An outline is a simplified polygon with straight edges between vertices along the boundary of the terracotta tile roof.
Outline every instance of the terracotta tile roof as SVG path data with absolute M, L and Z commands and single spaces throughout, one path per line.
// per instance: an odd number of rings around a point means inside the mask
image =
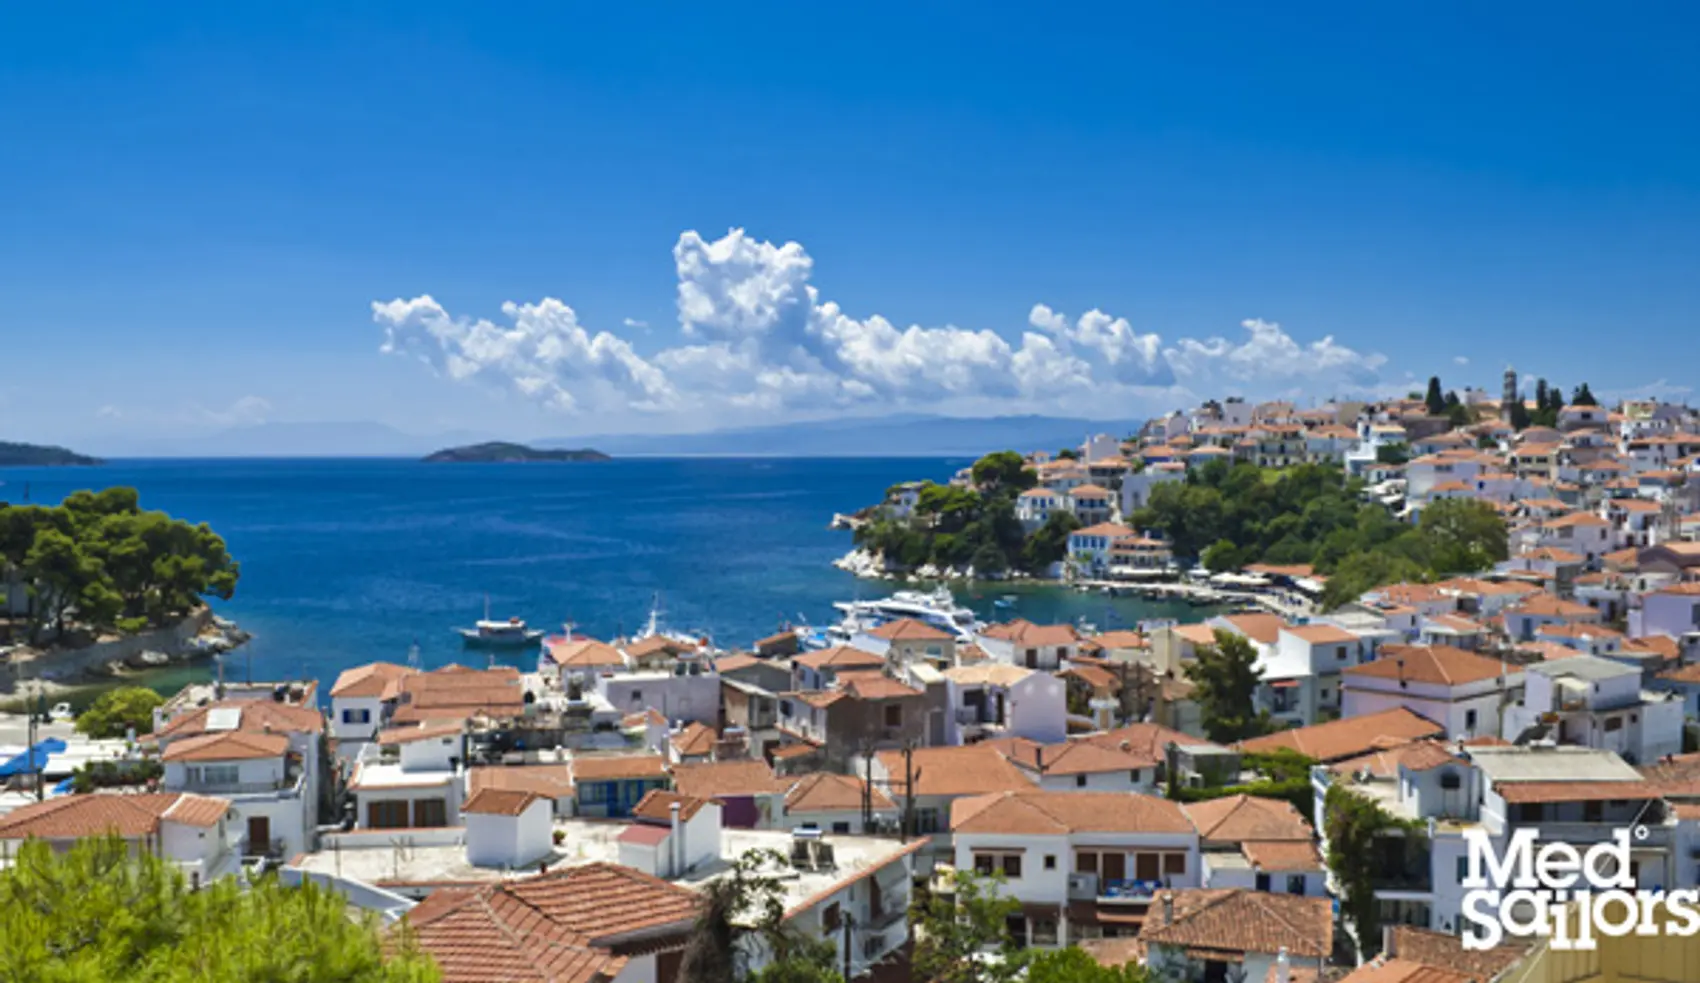
M 1408 926 L 1396 925 L 1391 928 L 1392 950 L 1397 958 L 1462 973 L 1484 983 L 1517 961 L 1527 950 L 1527 944 L 1509 943 L 1485 950 L 1465 950 L 1459 936 Z
M 1163 897 L 1152 902 L 1138 936 L 1147 945 L 1165 945 L 1230 953 L 1276 953 L 1284 946 L 1293 957 L 1326 958 L 1332 953 L 1334 929 L 1330 899 L 1235 889 L 1194 889 L 1165 892 L 1172 897 L 1173 919 L 1165 922 Z
M 1074 740 L 1123 750 L 1145 760 L 1154 762 L 1166 760 L 1167 748 L 1171 743 L 1187 747 L 1201 747 L 1220 748 L 1210 742 L 1158 724 L 1141 722 L 1132 724 L 1110 731 L 1082 735 Z
M 1490 658 L 1447 645 L 1418 646 L 1404 645 L 1385 645 L 1377 660 L 1341 670 L 1347 680 L 1365 678 L 1404 680 L 1411 683 L 1446 686 L 1458 686 L 1517 673 L 1521 670 L 1498 659 Z
M 1562 618 L 1599 617 L 1599 612 L 1588 605 L 1564 600 L 1552 595 L 1543 593 L 1529 597 L 1510 610 L 1511 614 Z
M 1118 692 L 1120 687 L 1118 677 L 1107 669 L 1095 665 L 1077 664 L 1057 674 L 1061 678 L 1076 678 L 1097 692 Z
M 379 745 L 395 745 L 442 737 L 457 736 L 463 733 L 465 728 L 465 720 L 455 719 L 386 729 L 378 733 L 376 740 Z
M 752 655 L 745 653 L 739 653 L 715 660 L 713 664 L 716 672 L 724 674 L 761 664 L 762 660 L 758 659 Z
M 1010 641 L 1019 645 L 1034 646 L 1063 646 L 1079 643 L 1081 636 L 1072 624 L 1041 625 L 1022 619 L 1017 619 L 1006 623 L 990 625 L 979 633 L 984 637 Z
M 1070 490 L 1069 495 L 1075 498 L 1087 497 L 1106 498 L 1112 495 L 1109 489 L 1093 484 L 1081 484 Z M 1093 462 L 1094 466 L 1099 462 Z
M 1444 735 L 1444 728 L 1402 707 L 1284 731 L 1240 742 L 1237 746 L 1246 752 L 1267 752 L 1290 748 L 1323 763 L 1363 754 L 1379 747 L 1387 747 L 1424 737 Z
M 1495 783 L 1495 789 L 1508 804 L 1569 802 L 1574 801 L 1629 800 L 1657 798 L 1663 794 L 1658 785 L 1643 781 L 1609 781 L 1535 781 Z
M 680 807 L 680 817 L 682 821 L 688 821 L 709 804 L 710 800 L 681 794 L 660 789 L 652 789 L 633 807 L 632 814 L 634 818 L 656 822 L 670 822 L 672 814 L 672 806 L 676 804 Z
M 1515 642 L 1515 651 L 1521 653 L 1538 657 L 1541 661 L 1551 661 L 1575 657 L 1582 654 L 1580 650 L 1554 642 L 1537 640 L 1530 642 Z
M 879 669 L 885 665 L 885 657 L 851 646 L 841 645 L 792 657 L 792 665 L 799 665 L 815 669 L 826 668 L 838 669 L 859 667 Z
M 547 800 L 544 796 L 530 791 L 506 789 L 484 788 L 473 793 L 460 807 L 463 813 L 517 817 L 523 814 L 533 803 Z
M 22 806 L 0 817 L 0 839 L 74 839 L 115 833 L 123 838 L 132 839 L 157 833 L 162 818 L 195 826 L 210 826 L 229 812 L 232 804 L 226 799 L 178 793 L 118 794 L 95 793 L 66 795 Z
M 1425 771 L 1449 763 L 1454 763 L 1460 760 L 1440 742 L 1432 740 L 1418 740 L 1384 749 L 1379 749 L 1360 756 L 1343 760 L 1330 765 L 1331 770 L 1340 774 L 1351 774 L 1366 771 L 1377 777 L 1396 778 L 1401 767 L 1417 771 Z
M 671 834 L 670 826 L 652 824 L 632 823 L 617 836 L 617 842 L 656 846 L 668 839 Z
M 651 725 L 664 727 L 668 725 L 668 719 L 656 709 L 652 707 L 644 710 L 627 714 L 622 717 L 622 727 L 627 729 L 643 727 Z
M 204 734 L 172 741 L 161 755 L 165 761 L 230 761 L 280 757 L 288 751 L 289 742 L 285 735 L 230 731 Z
M 873 629 L 869 634 L 875 637 L 891 641 L 951 641 L 953 636 L 937 628 L 915 619 L 904 618 L 888 622 Z
M 1226 616 L 1223 620 L 1234 627 L 1238 632 L 1259 643 L 1269 645 L 1277 643 L 1279 631 L 1285 626 L 1285 621 L 1279 615 L 1258 613 Z
M 1394 603 L 1408 605 L 1419 605 L 1439 601 L 1450 600 L 1435 585 L 1402 583 L 1376 588 L 1373 593 Z
M 1151 645 L 1150 639 L 1145 635 L 1137 631 L 1127 630 L 1111 630 L 1092 636 L 1092 640 L 1105 649 L 1149 649 Z
M 569 762 L 575 783 L 582 781 L 599 781 L 664 777 L 666 772 L 664 759 L 659 755 L 588 755 L 575 757 Z
M 963 665 L 944 670 L 943 676 L 961 685 L 987 685 L 1008 686 L 1021 681 L 1031 675 L 1036 671 L 1024 667 L 991 661 L 986 661 L 968 665 Z
M 663 654 L 677 656 L 693 651 L 693 647 L 681 641 L 657 634 L 648 636 L 629 642 L 623 646 L 626 655 L 634 659 L 639 659 Z
M 546 643 L 546 649 L 552 661 L 559 667 L 575 669 L 624 668 L 627 664 L 624 656 L 610 644 L 593 639 L 550 638 Z
M 1322 644 L 1353 644 L 1359 641 L 1359 637 L 1351 632 L 1337 626 L 1328 624 L 1312 624 L 1310 625 L 1284 626 L 1281 630 L 1313 645 Z
M 321 733 L 324 725 L 323 715 L 315 708 L 266 700 L 222 700 L 175 717 L 152 737 L 177 739 L 208 733 L 207 718 L 215 710 L 238 710 L 236 729 L 249 732 L 304 733 Z
M 484 789 L 527 791 L 553 799 L 570 798 L 573 794 L 573 780 L 570 764 L 554 764 L 548 765 L 505 766 L 482 766 L 472 768 L 469 775 L 471 791 L 475 794 Z
M 1623 645 L 1624 651 L 1652 653 L 1662 657 L 1667 661 L 1676 661 L 1680 656 L 1680 647 L 1675 639 L 1668 636 L 1654 635 L 1624 639 Z
M 918 774 L 915 781 L 915 794 L 919 796 L 969 796 L 1009 790 L 1031 789 L 1033 784 L 1021 771 L 994 748 L 978 744 L 950 747 L 927 747 L 915 749 L 911 757 Z M 887 788 L 893 795 L 903 795 L 905 776 L 904 757 L 899 751 L 876 752 L 880 764 L 886 769 L 888 781 Z
M 609 948 L 635 933 L 676 930 L 681 943 L 698 911 L 699 897 L 693 892 L 616 864 L 596 863 L 524 880 L 510 881 L 470 891 L 439 892 L 408 914 L 407 921 L 421 948 L 433 957 L 445 983 L 597 983 L 615 978 L 628 961 Z
M 415 671 L 405 666 L 384 662 L 375 662 L 345 670 L 341 673 L 332 688 L 330 695 L 334 698 L 370 698 L 389 699 L 394 697 L 398 691 L 399 680 Z
M 925 692 L 877 671 L 862 671 L 858 672 L 839 672 L 838 685 L 842 691 L 859 699 L 878 700 L 923 697 Z
M 1116 745 L 1077 740 L 1044 746 L 1022 738 L 1007 738 L 981 742 L 997 750 L 1019 766 L 1048 775 L 1072 775 L 1126 772 L 1155 765 L 1159 759 L 1145 756 L 1133 751 L 1123 751 Z
M 1185 805 L 1183 809 L 1203 839 L 1214 841 L 1302 841 L 1308 844 L 1314 839 L 1314 833 L 1309 824 L 1291 803 L 1284 800 L 1268 799 L 1239 794 Z
M 692 721 L 671 736 L 670 743 L 674 751 L 681 757 L 697 757 L 711 755 L 720 736 L 715 730 L 700 722 Z
M 1314 871 L 1323 869 L 1324 863 L 1315 842 L 1308 840 L 1247 840 L 1240 843 L 1241 854 L 1257 869 L 1272 872 Z
M 958 799 L 951 805 L 951 830 L 953 834 L 1047 835 L 1080 832 L 1133 832 L 1179 834 L 1195 833 L 1193 825 L 1177 803 L 1158 797 L 1127 792 L 1049 791 L 1030 787 L 1021 791 L 1006 791 Z
M 714 763 L 679 765 L 673 769 L 673 783 L 676 790 L 683 795 L 706 799 L 760 795 L 782 794 L 790 787 L 791 781 L 779 776 L 775 776 L 767 763 L 760 760 L 734 760 Z
M 866 787 L 862 779 L 830 773 L 813 773 L 800 777 L 786 796 L 786 811 L 791 812 L 822 812 L 859 811 L 862 807 L 862 797 Z M 871 795 L 873 809 L 888 810 L 895 808 L 894 801 L 876 786 Z
M 475 670 L 460 666 L 450 666 L 428 673 L 420 673 L 401 679 L 403 702 L 392 717 L 392 722 L 398 725 L 427 721 L 462 719 L 481 713 L 497 716 L 518 716 L 524 712 L 523 689 L 518 669 L 504 666 L 488 670 Z
M 1398 958 L 1392 958 L 1364 964 L 1342 979 L 1339 983 L 1484 983 L 1465 974 Z
M 1129 527 L 1118 523 L 1108 522 L 1102 522 L 1076 530 L 1069 534 L 1071 539 L 1078 536 L 1099 537 L 1110 539 L 1136 535 L 1135 531 Z

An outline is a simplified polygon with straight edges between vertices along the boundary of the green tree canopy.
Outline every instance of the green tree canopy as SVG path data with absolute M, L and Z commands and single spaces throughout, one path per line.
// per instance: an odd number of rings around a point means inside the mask
M 1595 406 L 1599 405 L 1588 384 L 1584 382 L 1576 388 L 1571 400 L 1572 404 L 1579 406 Z
M 688 939 L 681 964 L 680 979 L 700 983 L 842 983 L 842 978 L 833 965 L 835 948 L 830 941 L 808 937 L 785 922 L 784 885 L 766 869 L 789 869 L 784 857 L 773 850 L 751 850 L 739 855 L 726 872 L 703 887 L 704 903 Z M 748 957 L 758 948 L 767 954 L 760 970 L 751 970 Z
M 352 918 L 345 898 L 310 883 L 290 889 L 265 876 L 246 889 L 232 877 L 193 890 L 174 864 L 143 850 L 133 856 L 123 841 L 115 838 L 83 840 L 61 855 L 39 840 L 24 843 L 13 866 L 0 871 L 0 979 L 22 983 L 273 983 L 430 983 L 441 978 L 430 961 L 401 934 L 383 942 L 374 917 Z
M 1037 475 L 1020 454 L 1012 450 L 1005 450 L 985 455 L 975 462 L 971 470 L 973 482 L 984 494 L 991 495 L 1003 493 L 1013 494 L 1032 487 L 1037 483 Z
M 1156 983 L 1157 979 L 1147 969 L 1132 963 L 1119 966 L 1102 966 L 1084 950 L 1073 946 L 1067 948 L 1052 950 L 1028 950 L 1024 958 L 1025 971 L 1024 983 Z
M 1418 529 L 1430 546 L 1429 566 L 1435 573 L 1443 575 L 1478 571 L 1508 559 L 1508 533 L 1503 519 L 1489 503 L 1473 499 L 1439 499 L 1428 504 L 1421 512 Z
M 230 557 L 224 540 L 205 525 L 194 525 L 158 512 L 141 511 L 134 488 L 110 488 L 99 492 L 77 491 L 56 507 L 0 505 L 0 571 L 6 584 L 26 586 L 30 602 L 26 625 L 32 642 L 46 634 L 61 635 L 72 620 L 92 628 L 134 630 L 167 623 L 188 613 L 206 597 L 231 598 L 239 578 L 239 565 Z
M 932 983 L 1005 983 L 1018 977 L 1021 968 L 1020 949 L 1008 932 L 1008 919 L 1022 909 L 1017 899 L 1001 893 L 1002 876 L 982 876 L 966 870 L 955 872 L 950 895 L 917 895 L 910 915 L 917 939 L 912 960 L 914 978 Z
M 1186 677 L 1195 685 L 1194 699 L 1199 704 L 1209 740 L 1225 744 L 1265 733 L 1269 727 L 1255 710 L 1254 695 L 1262 677 L 1256 665 L 1256 650 L 1248 639 L 1236 633 L 1217 628 L 1215 632 L 1215 645 L 1197 648 L 1194 660 L 1185 666 Z
M 163 698 L 156 692 L 145 687 L 128 686 L 116 688 L 100 695 L 75 721 L 76 730 L 92 738 L 118 738 L 126 736 L 127 730 L 131 728 L 139 735 L 152 731 L 152 711 L 163 703 Z
M 1424 399 L 1426 412 L 1432 416 L 1444 415 L 1446 407 L 1440 381 L 1438 376 L 1431 376 L 1429 381 Z

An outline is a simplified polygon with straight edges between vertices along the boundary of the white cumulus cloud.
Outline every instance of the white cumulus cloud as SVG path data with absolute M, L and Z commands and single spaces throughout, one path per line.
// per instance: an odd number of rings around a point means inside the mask
M 642 410 L 675 413 L 706 424 L 721 410 L 825 412 L 861 406 L 1052 408 L 1098 413 L 1130 411 L 1134 400 L 1204 394 L 1284 394 L 1298 389 L 1369 390 L 1381 384 L 1382 356 L 1353 350 L 1328 337 L 1301 343 L 1272 322 L 1248 319 L 1238 340 L 1180 338 L 1168 343 L 1155 332 L 1137 330 L 1129 320 L 1094 308 L 1072 317 L 1041 303 L 1029 309 L 1026 329 L 1010 335 L 988 327 L 900 325 L 876 313 L 856 317 L 822 295 L 812 281 L 815 261 L 798 242 L 774 244 L 735 228 L 716 240 L 687 230 L 673 247 L 679 332 L 674 342 L 643 355 L 621 336 L 584 327 L 571 307 L 557 299 L 503 304 L 504 323 L 450 314 L 429 295 L 372 303 L 372 315 L 384 330 L 383 352 L 415 356 L 442 376 L 508 390 L 563 412 Z M 624 327 L 640 331 L 648 325 L 627 317 Z

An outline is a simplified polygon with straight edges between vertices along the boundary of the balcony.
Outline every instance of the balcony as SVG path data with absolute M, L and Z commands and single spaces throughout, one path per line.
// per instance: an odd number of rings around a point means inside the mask
M 1129 879 L 1108 879 L 1100 881 L 1097 900 L 1101 902 L 1117 902 L 1146 903 L 1152 900 L 1163 888 L 1162 881 Z
M 172 787 L 172 791 L 190 792 L 199 794 L 223 796 L 242 795 L 271 796 L 281 798 L 294 798 L 302 795 L 305 772 L 300 769 L 293 769 L 286 778 L 271 782 L 240 782 L 186 781 Z

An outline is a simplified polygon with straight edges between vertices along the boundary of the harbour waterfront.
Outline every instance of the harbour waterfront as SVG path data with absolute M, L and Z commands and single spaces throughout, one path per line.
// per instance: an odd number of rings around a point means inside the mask
M 215 607 L 255 636 L 227 662 L 228 674 L 261 678 L 312 676 L 328 682 L 348 666 L 379 659 L 403 662 L 415 642 L 426 668 L 454 661 L 484 663 L 488 653 L 465 650 L 451 629 L 475 623 L 488 596 L 492 615 L 555 631 L 569 618 L 587 633 L 603 638 L 641 628 L 657 593 L 670 627 L 708 632 L 721 647 L 743 646 L 788 622 L 832 620 L 832 601 L 887 594 L 898 585 L 858 580 L 830 564 L 850 547 L 849 533 L 826 528 L 834 512 L 849 512 L 877 499 L 893 482 L 921 478 L 946 481 L 968 458 L 634 458 L 582 464 L 431 464 L 399 459 L 120 460 L 95 468 L 0 469 L 0 499 L 52 503 L 77 489 L 129 485 L 139 488 L 142 506 L 213 526 L 243 566 L 237 597 Z M 1184 603 L 1105 597 L 1043 584 L 956 584 L 957 599 L 988 620 L 1018 616 L 1041 622 L 1084 619 L 1103 630 L 1157 618 L 1199 619 L 1203 612 Z M 175 667 L 149 682 L 171 689 L 208 669 Z M 530 666 L 532 656 L 496 652 L 497 660 Z

